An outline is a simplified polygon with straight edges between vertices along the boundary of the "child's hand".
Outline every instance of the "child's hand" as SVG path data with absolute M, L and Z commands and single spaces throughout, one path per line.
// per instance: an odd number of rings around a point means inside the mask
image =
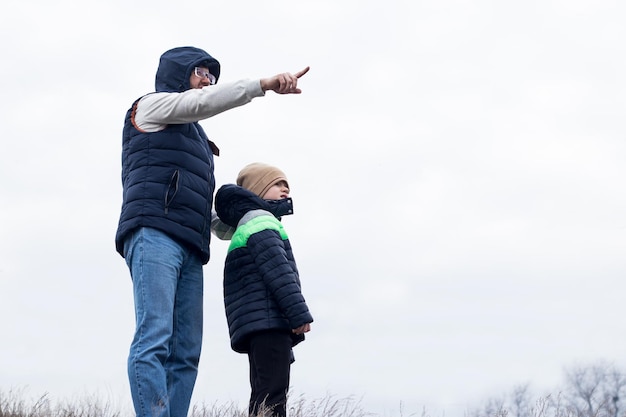
M 293 333 L 298 335 L 301 334 L 306 333 L 310 331 L 310 323 L 307 323 L 297 328 L 292 330 Z

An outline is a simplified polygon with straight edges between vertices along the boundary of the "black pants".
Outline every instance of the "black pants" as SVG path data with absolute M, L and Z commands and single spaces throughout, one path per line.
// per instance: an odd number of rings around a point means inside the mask
M 292 339 L 288 332 L 268 331 L 253 335 L 250 341 L 249 357 L 251 394 L 249 406 L 250 417 L 259 415 L 266 416 L 286 417 L 286 403 L 290 377 L 290 365 L 292 361 Z

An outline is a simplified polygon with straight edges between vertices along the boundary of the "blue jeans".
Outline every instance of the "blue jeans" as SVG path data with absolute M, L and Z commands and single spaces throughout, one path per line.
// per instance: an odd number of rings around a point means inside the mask
M 196 254 L 178 243 L 161 231 L 149 228 L 141 228 L 134 231 L 125 241 L 124 253 L 132 278 L 134 294 L 136 328 L 128 360 L 128 372 L 132 398 L 137 417 L 183 417 L 187 415 L 197 375 L 202 339 L 203 299 L 203 277 L 202 262 Z

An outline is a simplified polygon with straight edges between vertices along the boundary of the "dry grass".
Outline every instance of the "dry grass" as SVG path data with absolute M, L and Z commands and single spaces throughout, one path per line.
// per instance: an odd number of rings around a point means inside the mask
M 131 417 L 130 414 L 122 412 L 118 407 L 111 403 L 95 396 L 87 395 L 80 399 L 71 402 L 65 401 L 53 401 L 47 393 L 35 397 L 29 398 L 25 389 L 13 389 L 6 392 L 0 390 L 0 417 Z M 352 398 L 336 398 L 330 395 L 324 398 L 308 401 L 302 397 L 288 400 L 288 416 L 295 417 L 369 417 L 374 415 L 363 411 L 359 401 Z M 202 403 L 193 405 L 190 411 L 190 417 L 247 417 L 247 411 L 234 404 L 219 405 Z
M 111 404 L 100 400 L 94 397 L 88 396 L 77 402 L 70 403 L 65 401 L 53 402 L 47 393 L 34 398 L 27 398 L 25 389 L 17 390 L 13 389 L 7 392 L 0 391 L 0 417 L 121 417 L 121 413 L 115 410 Z

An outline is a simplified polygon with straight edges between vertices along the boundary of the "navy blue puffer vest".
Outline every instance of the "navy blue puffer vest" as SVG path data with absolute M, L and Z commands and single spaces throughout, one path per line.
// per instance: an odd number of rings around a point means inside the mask
M 140 131 L 133 125 L 133 117 L 138 101 L 137 99 L 126 115 L 123 133 L 122 168 L 123 197 L 122 208 L 116 238 L 116 249 L 123 257 L 124 241 L 133 230 L 140 227 L 151 227 L 162 231 L 180 243 L 197 252 L 204 263 L 208 262 L 210 255 L 209 249 L 211 210 L 215 185 L 214 177 L 213 152 L 214 145 L 210 142 L 199 123 L 169 125 L 162 131 L 150 133 Z M 195 66 L 206 66 L 219 80 L 220 66 L 218 61 L 201 49 L 193 47 L 178 47 L 165 52 L 161 57 L 155 80 L 155 91 L 180 93 L 190 88 L 189 78 Z
M 124 241 L 130 232 L 139 227 L 150 227 L 163 231 L 177 241 L 198 252 L 204 263 L 208 262 L 210 255 L 209 251 L 211 210 L 215 183 L 213 173 L 213 155 L 208 139 L 201 126 L 197 123 L 170 125 L 160 132 L 148 133 L 141 132 L 134 127 L 131 120 L 133 110 L 131 107 L 126 116 L 123 138 L 122 162 L 123 202 L 116 238 L 116 249 L 123 256 Z

